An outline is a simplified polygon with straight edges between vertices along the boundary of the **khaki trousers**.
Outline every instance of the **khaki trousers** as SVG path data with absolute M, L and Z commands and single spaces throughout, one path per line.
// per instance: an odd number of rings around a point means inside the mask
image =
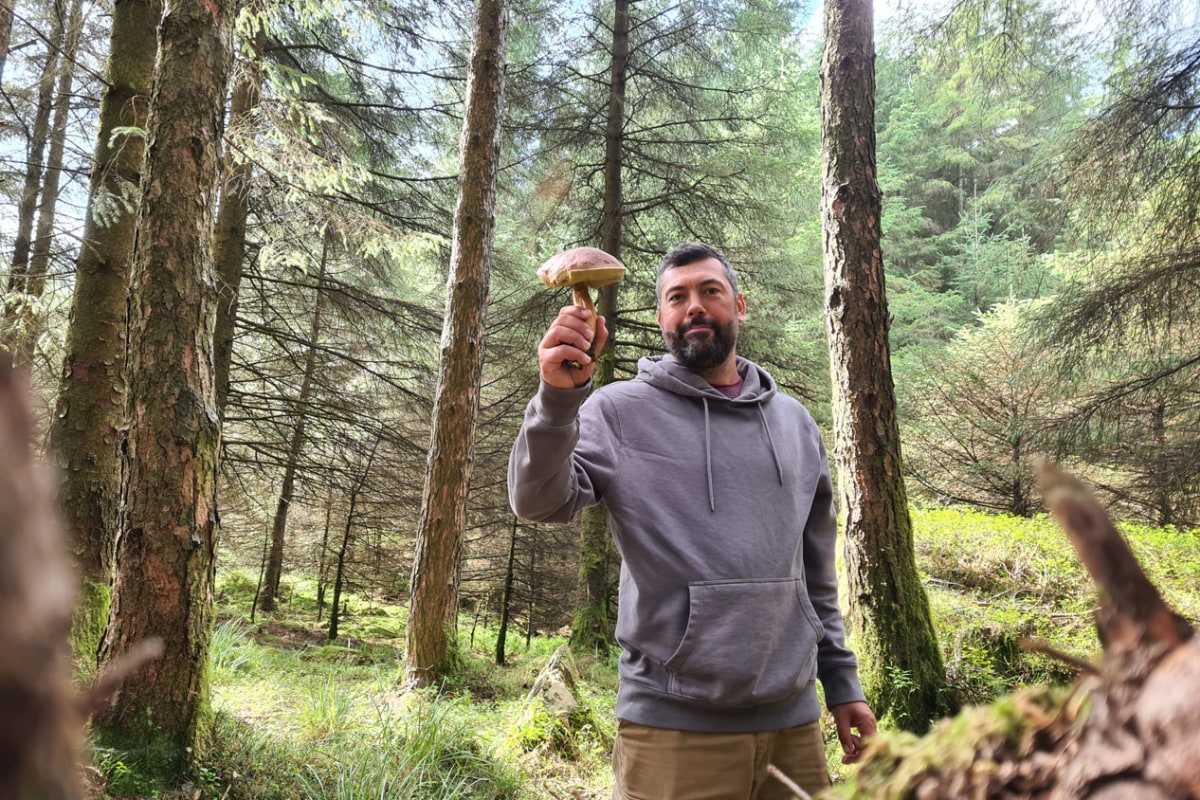
M 655 728 L 620 721 L 612 759 L 615 781 L 613 800 L 791 800 L 795 796 L 767 772 L 767 764 L 773 764 L 813 797 L 830 786 L 819 722 L 782 730 L 753 733 L 708 733 Z

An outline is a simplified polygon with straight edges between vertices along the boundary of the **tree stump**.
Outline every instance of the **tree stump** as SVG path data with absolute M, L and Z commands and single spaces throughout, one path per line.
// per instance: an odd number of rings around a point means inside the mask
M 126 677 L 148 661 L 161 655 L 162 643 L 155 639 L 141 641 L 107 667 L 85 696 L 77 694 L 71 682 L 72 663 L 69 637 L 78 581 L 69 558 L 64 532 L 55 504 L 53 473 L 35 459 L 31 445 L 33 428 L 23 376 L 13 370 L 7 358 L 0 358 L 0 797 L 4 800 L 77 800 L 83 796 L 80 775 L 84 759 L 83 730 L 88 716 L 109 701 Z
M 834 795 L 857 798 L 914 798 L 918 800 L 1017 800 L 1200 800 L 1200 640 L 1186 621 L 1169 608 L 1100 504 L 1077 479 L 1047 464 L 1037 476 L 1044 499 L 1099 588 L 1100 604 L 1095 621 L 1105 653 L 1098 663 L 1074 662 L 1083 675 L 1068 691 L 1035 686 L 940 723 L 927 737 L 883 737 L 869 748 L 860 772 Z
M 78 758 L 82 741 L 82 723 L 71 686 L 69 634 L 76 587 L 55 509 L 51 474 L 35 462 L 31 447 L 32 423 L 21 375 L 13 371 L 7 358 L 0 358 L 0 710 L 0 796 L 13 799 L 73 800 L 80 796 Z

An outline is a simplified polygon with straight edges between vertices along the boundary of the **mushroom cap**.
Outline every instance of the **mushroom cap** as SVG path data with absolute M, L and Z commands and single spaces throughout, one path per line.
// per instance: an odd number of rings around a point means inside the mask
M 538 277 L 549 287 L 563 287 L 583 284 L 590 288 L 597 288 L 621 281 L 627 268 L 616 258 L 604 251 L 593 247 L 579 247 L 557 253 L 545 262 L 537 271 Z

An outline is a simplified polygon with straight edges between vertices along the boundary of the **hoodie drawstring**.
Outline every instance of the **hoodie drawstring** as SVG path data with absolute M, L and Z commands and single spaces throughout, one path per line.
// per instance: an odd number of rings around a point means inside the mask
M 761 404 L 756 404 L 767 438 L 774 461 L 777 469 L 780 485 L 784 485 L 784 479 L 782 465 L 776 449 L 766 416 Z
M 708 488 L 710 503 L 710 511 L 715 512 L 715 499 L 711 461 L 709 410 L 707 398 L 702 397 L 704 411 L 705 429 L 705 445 L 706 465 Z
M 709 405 L 707 398 L 701 397 L 704 409 L 706 470 L 710 507 L 710 511 L 715 512 L 715 497 L 711 459 L 711 443 Z M 785 483 L 782 464 L 775 445 L 769 424 L 761 404 L 755 404 L 764 430 L 777 471 L 777 475 L 781 486 Z

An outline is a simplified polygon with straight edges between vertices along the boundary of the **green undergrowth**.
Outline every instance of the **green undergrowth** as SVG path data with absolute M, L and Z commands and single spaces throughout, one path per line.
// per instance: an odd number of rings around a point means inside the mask
M 1096 587 L 1079 562 L 1064 532 L 1046 515 L 1030 519 L 955 508 L 913 508 L 913 523 L 917 564 L 924 577 L 951 689 L 959 706 L 986 702 L 1021 686 L 1036 684 L 1058 685 L 1072 681 L 1075 674 L 1060 658 L 1020 650 L 1022 639 L 1042 639 L 1055 650 L 1086 659 L 1098 658 L 1100 649 L 1092 617 L 1099 601 Z M 1200 532 L 1121 524 L 1120 529 L 1145 570 L 1173 607 L 1194 623 L 1200 618 Z
M 98 749 L 99 797 L 160 797 L 175 800 L 352 800 L 382 798 L 389 800 L 602 798 L 609 796 L 609 755 L 615 731 L 616 652 L 603 659 L 587 656 L 572 658 L 581 707 L 559 714 L 528 694 L 540 671 L 567 638 L 559 636 L 510 637 L 505 667 L 494 666 L 496 628 L 465 617 L 460 626 L 461 670 L 435 691 L 408 691 L 403 678 L 406 608 L 397 598 L 347 596 L 336 641 L 327 639 L 328 607 L 318 623 L 315 582 L 298 577 L 284 582 L 276 612 L 248 617 L 256 583 L 250 575 L 232 571 L 218 574 L 216 624 L 211 650 L 216 733 L 214 745 L 180 786 L 164 788 L 145 778 L 139 766 L 114 749 Z M 1091 619 L 1097 595 L 1060 529 L 1049 518 L 1021 519 L 950 508 L 913 508 L 917 563 L 925 579 L 955 701 L 967 707 L 1041 685 L 1066 686 L 1074 676 L 1061 660 L 1020 649 L 1021 638 L 1040 637 L 1054 649 L 1090 659 L 1100 652 Z M 966 739 L 1008 718 L 1000 712 L 974 710 L 937 726 L 943 739 L 922 740 L 889 732 L 870 772 L 842 766 L 831 719 L 823 719 L 830 768 L 840 787 L 899 784 L 888 776 L 904 756 L 909 769 L 954 750 L 943 743 Z M 1200 533 L 1124 526 L 1131 545 L 1172 606 L 1194 622 L 1200 615 Z

